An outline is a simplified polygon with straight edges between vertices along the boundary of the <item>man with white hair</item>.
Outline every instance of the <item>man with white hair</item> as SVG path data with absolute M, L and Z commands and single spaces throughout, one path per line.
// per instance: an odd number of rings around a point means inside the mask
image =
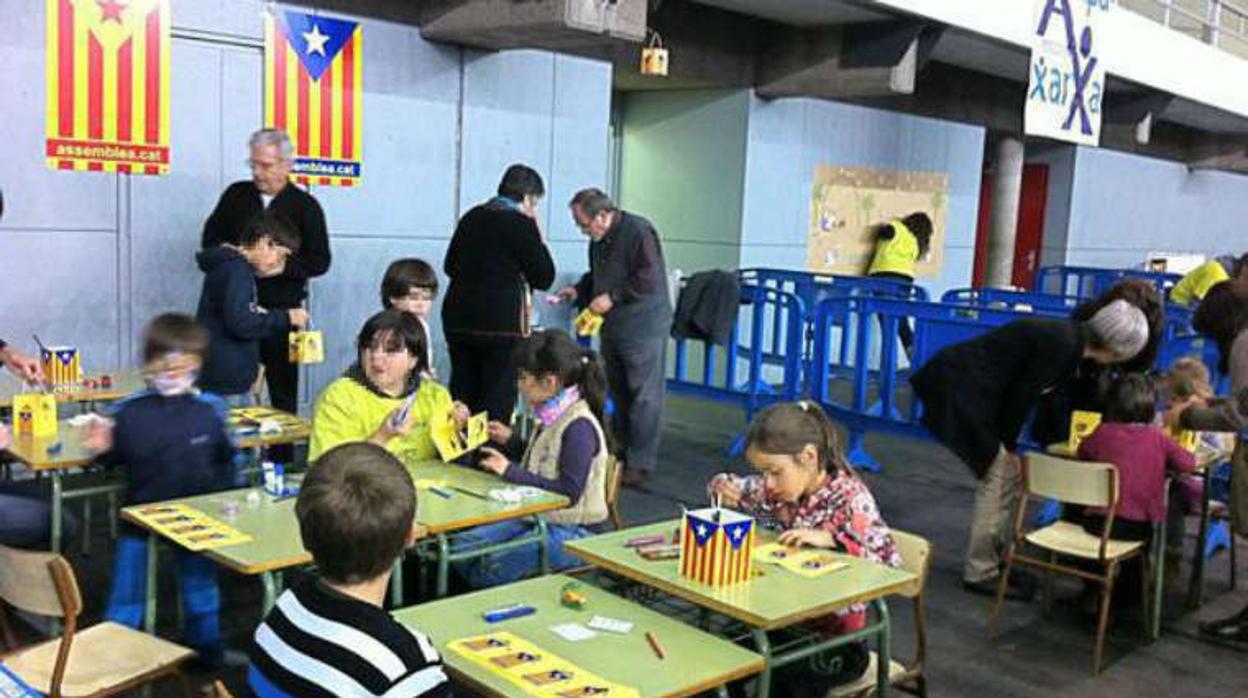
M 286 131 L 265 127 L 250 136 L 248 164 L 252 173 L 252 179 L 235 182 L 226 189 L 203 227 L 202 244 L 204 249 L 223 244 L 237 244 L 247 223 L 266 210 L 278 214 L 300 237 L 299 253 L 288 256 L 283 272 L 275 276 L 257 279 L 258 304 L 270 311 L 281 311 L 302 306 L 307 297 L 307 280 L 328 272 L 331 260 L 325 217 L 319 203 L 307 192 L 292 184 L 289 179 L 293 163 L 293 147 Z M 287 337 L 279 336 L 260 341 L 260 357 L 273 406 L 291 413 L 297 412 L 298 369 L 289 361 Z M 288 454 L 274 454 L 277 460 L 289 460 Z

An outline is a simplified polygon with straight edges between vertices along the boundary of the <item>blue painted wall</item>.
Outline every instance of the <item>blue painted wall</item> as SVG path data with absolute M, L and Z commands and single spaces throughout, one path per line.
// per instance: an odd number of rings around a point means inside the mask
M 1093 148 L 1079 147 L 1075 159 L 1066 260 L 1068 264 L 1109 267 L 1139 266 L 1151 250 L 1208 255 L 1248 252 L 1248 236 L 1244 232 L 1248 214 L 1248 178 L 1238 174 L 1208 171 L 1191 171 L 1183 164 Z
M 0 184 L 6 195 L 6 213 L 0 225 L 0 276 L 5 294 L 0 336 L 24 345 L 33 331 L 46 341 L 80 345 L 88 367 L 105 368 L 132 364 L 142 326 L 156 313 L 167 310 L 193 311 L 202 279 L 193 262 L 203 222 L 226 183 L 245 177 L 246 137 L 262 121 L 262 3 L 258 0 L 203 0 L 174 4 L 171 103 L 172 172 L 164 178 L 50 171 L 44 166 L 43 3 L 0 0 L 0 95 L 0 139 L 9 155 L 0 159 Z M 312 283 L 312 315 L 327 339 L 327 363 L 311 368 L 303 384 L 306 403 L 352 359 L 355 334 L 365 318 L 379 307 L 378 288 L 384 267 L 397 256 L 422 256 L 439 266 L 458 213 L 491 195 L 506 164 L 526 161 L 544 174 L 549 194 L 541 220 L 565 279 L 585 268 L 585 242 L 571 225 L 564 204 L 577 187 L 605 185 L 611 75 L 610 64 L 538 51 L 483 54 L 423 41 L 414 27 L 365 21 L 364 185 L 352 190 L 314 187 L 329 222 L 334 260 L 330 273 Z M 434 323 L 436 345 L 442 346 L 439 323 Z
M 949 177 L 950 194 L 942 272 L 939 277 L 919 279 L 935 295 L 947 288 L 970 285 L 976 221 L 984 148 L 984 128 L 821 100 L 798 98 L 768 101 L 751 98 L 746 165 L 740 266 L 767 266 L 798 269 L 805 267 L 811 189 L 815 167 L 821 165 L 946 172 Z
M 1045 206 L 1045 215 L 1040 266 L 1064 265 L 1066 261 L 1075 165 L 1077 146 L 1053 144 L 1035 145 L 1029 144 L 1026 159 L 1027 164 L 1044 164 L 1048 166 L 1048 188 Z

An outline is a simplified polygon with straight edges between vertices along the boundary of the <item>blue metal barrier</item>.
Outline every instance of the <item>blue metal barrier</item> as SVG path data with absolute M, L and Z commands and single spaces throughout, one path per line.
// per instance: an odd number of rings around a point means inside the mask
M 810 330 L 813 326 L 815 309 L 818 304 L 826 300 L 870 296 L 927 301 L 929 297 L 927 291 L 919 286 L 889 279 L 814 273 L 810 272 L 769 268 L 748 268 L 737 271 L 741 283 L 756 285 L 792 293 L 802 300 L 806 311 L 807 336 L 803 348 L 807 372 L 809 376 L 812 347 Z M 848 367 L 848 344 L 843 342 L 832 364 L 835 370 L 845 371 Z M 777 357 L 769 351 L 764 358 L 770 363 L 776 362 Z M 844 326 L 844 317 L 833 322 L 838 326 Z
M 1078 297 L 990 288 L 961 288 L 949 290 L 942 295 L 940 301 L 944 303 L 994 309 L 1013 310 L 1023 312 L 1033 312 L 1044 315 L 1069 316 L 1083 300 Z
M 847 459 L 856 467 L 879 471 L 879 465 L 864 448 L 865 433 L 875 431 L 926 439 L 931 436 L 919 421 L 920 406 L 911 396 L 903 372 L 899 371 L 898 330 L 903 320 L 915 323 L 915 338 L 911 366 L 920 366 L 946 346 L 966 341 L 1008 322 L 1034 316 L 1030 313 L 878 298 L 850 298 L 824 301 L 817 306 L 814 333 L 813 371 L 809 383 L 812 397 L 848 429 Z M 829 358 L 834 344 L 833 329 L 842 332 L 841 343 L 852 345 L 852 372 L 847 380 L 836 380 Z M 878 359 L 870 350 L 878 345 Z M 845 324 L 841 326 L 834 324 L 843 319 Z
M 1073 296 L 1086 299 L 1095 297 L 1119 281 L 1126 279 L 1140 279 L 1152 282 L 1164 298 L 1170 288 L 1181 279 L 1181 275 L 1132 269 L 1115 269 L 1074 266 L 1047 266 L 1041 268 L 1036 275 L 1032 290 L 1037 293 Z
M 667 382 L 668 391 L 738 405 L 744 410 L 747 423 L 759 409 L 775 402 L 797 400 L 804 392 L 804 346 L 806 339 L 806 309 L 799 297 L 788 292 L 756 285 L 741 285 L 740 290 L 741 310 L 732 330 L 730 343 L 725 349 L 703 340 L 676 339 L 673 371 Z M 689 350 L 692 343 L 702 348 L 700 371 L 691 371 Z M 739 451 L 739 438 L 731 450 Z

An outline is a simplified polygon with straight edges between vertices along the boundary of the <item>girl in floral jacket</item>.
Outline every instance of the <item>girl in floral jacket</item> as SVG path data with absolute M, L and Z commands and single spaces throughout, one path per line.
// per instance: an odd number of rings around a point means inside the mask
M 843 459 L 832 423 L 818 406 L 804 401 L 772 405 L 756 415 L 747 433 L 746 459 L 759 474 L 742 477 L 721 472 L 708 483 L 708 492 L 723 505 L 754 516 L 761 526 L 781 529 L 780 544 L 832 549 L 891 566 L 900 566 L 901 559 L 887 525 L 883 520 L 872 494 Z M 870 660 L 865 643 L 858 642 L 838 649 L 833 657 L 824 657 L 819 663 L 832 668 L 830 678 L 826 671 L 817 679 L 828 688 L 860 678 Z M 817 621 L 819 631 L 831 635 L 853 632 L 865 627 L 866 609 L 862 604 L 855 604 Z M 803 675 L 787 677 L 808 687 L 813 677 L 800 666 L 796 667 Z

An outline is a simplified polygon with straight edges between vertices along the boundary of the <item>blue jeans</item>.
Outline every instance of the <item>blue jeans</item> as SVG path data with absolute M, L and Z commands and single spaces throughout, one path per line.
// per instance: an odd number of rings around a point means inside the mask
M 540 565 L 538 544 L 534 542 L 517 548 L 454 564 L 454 570 L 474 588 L 485 588 L 509 583 L 538 572 Z M 506 542 L 530 533 L 537 527 L 535 522 L 523 520 L 512 520 L 477 527 L 453 536 L 451 542 L 451 552 L 464 552 L 490 545 Z M 563 542 L 595 535 L 593 531 L 583 526 L 554 524 L 548 524 L 548 547 L 551 570 L 567 569 L 583 563 L 580 559 L 563 550 Z
M 27 481 L 0 483 L 0 544 L 16 548 L 37 549 L 49 549 L 51 533 L 51 514 L 50 491 L 45 482 L 31 480 Z M 78 521 L 62 508 L 62 549 L 78 535 Z
M 220 602 L 216 565 L 209 560 L 179 548 L 176 552 L 178 580 L 182 603 L 184 623 L 184 643 L 199 652 L 202 659 L 212 662 L 220 658 L 223 651 L 219 619 Z M 137 629 L 143 624 L 146 598 L 146 575 L 148 540 L 142 537 L 121 536 L 117 542 L 113 580 L 104 618 Z

